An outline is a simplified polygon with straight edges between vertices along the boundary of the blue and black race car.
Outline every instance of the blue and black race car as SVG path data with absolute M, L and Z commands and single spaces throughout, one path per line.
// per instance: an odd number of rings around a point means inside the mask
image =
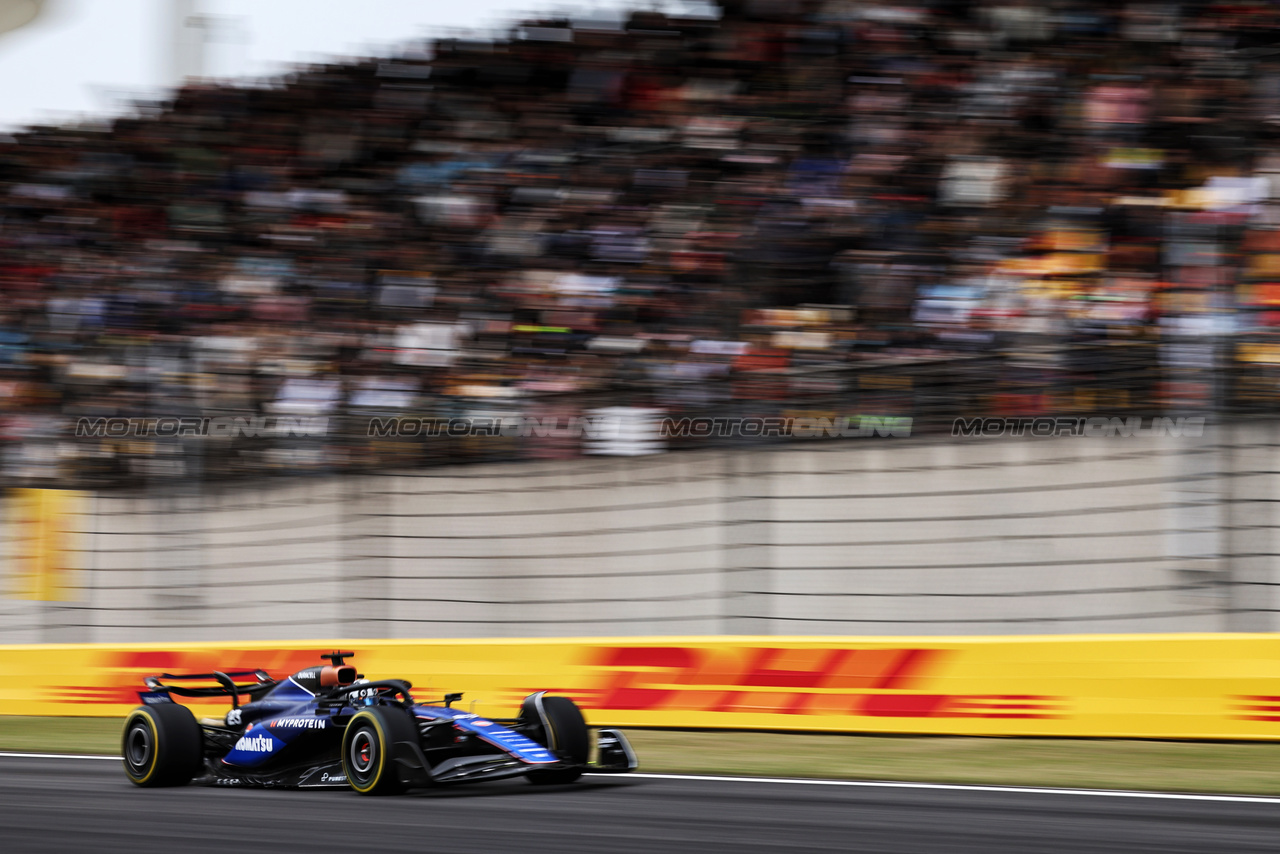
M 445 695 L 442 705 L 419 705 L 411 695 L 411 684 L 402 680 L 367 680 L 345 661 L 355 653 L 336 652 L 320 656 L 330 663 L 305 669 L 279 681 L 260 670 L 147 677 L 139 697 L 143 704 L 127 716 L 123 733 L 124 770 L 131 782 L 144 787 L 185 785 L 193 781 L 215 786 L 304 788 L 347 786 L 362 794 L 397 793 L 408 788 L 525 776 L 532 784 L 570 784 L 588 770 L 597 773 L 623 773 L 635 770 L 638 762 L 624 734 L 612 728 L 596 732 L 597 761 L 590 763 L 591 733 L 577 705 L 571 699 L 535 693 L 525 699 L 516 719 L 491 720 L 452 707 L 463 695 Z M 229 697 L 232 708 L 224 717 L 196 719 L 190 709 L 175 702 L 173 697 Z M 183 686 L 172 682 L 214 682 L 206 686 Z

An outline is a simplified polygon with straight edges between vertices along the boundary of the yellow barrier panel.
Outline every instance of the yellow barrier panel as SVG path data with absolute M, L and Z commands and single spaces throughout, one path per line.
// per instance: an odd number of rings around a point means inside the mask
M 497 717 L 515 714 L 522 696 L 541 689 L 578 700 L 593 725 L 945 734 L 1232 739 L 1280 739 L 1280 635 L 1179 634 L 1169 635 L 860 638 L 838 637 L 697 637 L 412 641 L 268 642 L 241 644 L 0 646 L 0 714 L 118 716 L 135 706 L 144 675 L 263 668 L 277 678 L 319 662 L 319 653 L 342 648 L 356 651 L 355 664 L 371 678 L 407 678 L 419 701 L 437 701 L 445 691 L 464 691 L 475 712 Z M 193 705 L 226 707 L 226 701 L 200 701 Z
M 14 598 L 48 601 L 70 601 L 78 598 L 78 589 L 69 575 L 75 544 L 76 521 L 84 498 L 83 491 L 32 488 L 12 490 L 10 529 L 14 532 L 10 546 L 15 569 L 10 592 Z

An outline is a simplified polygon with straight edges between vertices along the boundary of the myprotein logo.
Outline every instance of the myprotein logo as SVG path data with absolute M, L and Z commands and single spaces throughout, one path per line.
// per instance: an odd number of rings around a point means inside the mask
M 283 727 L 293 729 L 324 729 L 329 727 L 329 720 L 325 718 L 282 718 L 271 722 L 269 726 L 273 728 Z
M 274 742 L 270 737 L 264 736 L 258 736 L 254 737 L 246 736 L 239 739 L 235 746 L 236 750 L 245 752 L 262 753 L 271 753 L 274 749 Z

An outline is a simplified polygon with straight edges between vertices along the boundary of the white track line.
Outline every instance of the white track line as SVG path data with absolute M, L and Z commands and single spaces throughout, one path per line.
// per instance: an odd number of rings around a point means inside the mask
M 921 782 L 830 780 L 816 779 L 666 774 L 648 773 L 633 773 L 626 776 L 637 778 L 694 781 L 806 785 L 887 789 L 902 789 L 1062 795 L 1211 802 L 1280 804 L 1280 797 L 1219 795 L 1113 790 L 1049 788 L 927 783 Z M 120 756 L 78 754 L 44 754 L 13 752 L 0 752 L 0 758 L 97 760 L 122 761 Z M 585 776 L 616 778 L 621 775 L 589 773 Z
M 23 758 L 56 759 L 97 760 L 105 760 L 122 761 L 122 757 L 118 756 L 102 755 L 72 754 L 47 754 L 16 752 L 0 752 L 0 758 Z
M 626 776 L 655 779 L 829 786 L 890 789 L 912 789 L 942 791 L 960 791 L 1065 795 L 1237 803 L 1280 804 L 1278 797 L 1194 794 L 1115 790 L 1048 788 L 885 781 L 862 781 L 729 776 L 634 773 Z M 588 774 L 587 776 L 619 776 L 602 774 Z

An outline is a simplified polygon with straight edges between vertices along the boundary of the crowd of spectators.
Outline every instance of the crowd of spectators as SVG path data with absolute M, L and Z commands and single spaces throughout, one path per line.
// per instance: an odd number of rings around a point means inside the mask
M 75 439 L 77 418 L 210 415 L 575 414 L 594 404 L 676 409 L 751 404 L 829 409 L 909 415 L 964 382 L 963 413 L 1033 414 L 1143 405 L 1169 408 L 1223 403 L 1212 370 L 1234 364 L 1242 373 L 1232 395 L 1266 405 L 1275 395 L 1280 346 L 1269 342 L 1280 294 L 1280 221 L 1271 205 L 1280 175 L 1280 5 L 1270 2 L 1095 2 L 1091 0 L 725 0 L 714 18 L 635 12 L 621 27 L 532 19 L 495 39 L 444 39 L 393 57 L 311 67 L 267 83 L 190 83 L 167 101 L 105 124 L 32 128 L 0 141 L 0 475 L 14 482 L 194 474 L 185 447 L 142 436 Z M 366 465 L 388 450 L 347 428 L 284 448 L 222 447 L 201 457 L 208 472 Z M 983 366 L 926 384 L 901 366 L 942 360 Z M 424 442 L 386 446 L 419 462 Z M 1116 383 L 1094 382 L 1122 363 Z

